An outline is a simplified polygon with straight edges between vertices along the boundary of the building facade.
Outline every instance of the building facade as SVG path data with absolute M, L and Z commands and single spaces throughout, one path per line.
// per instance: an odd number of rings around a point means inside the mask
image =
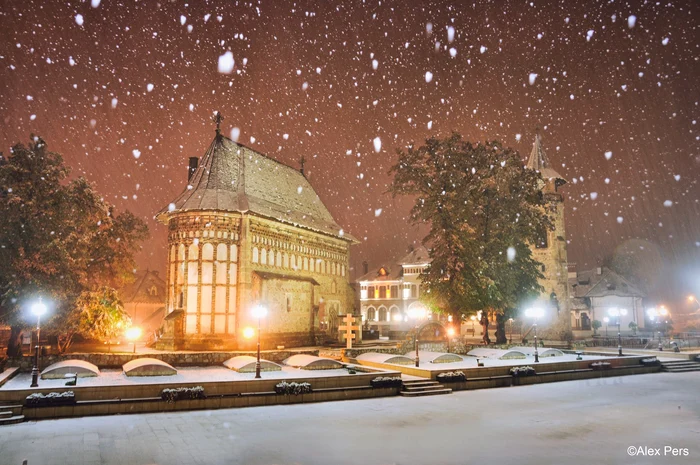
M 646 315 L 643 303 L 646 294 L 621 276 L 608 268 L 596 268 L 596 269 L 572 273 L 569 279 L 571 290 L 571 324 L 575 337 L 584 338 L 592 335 L 592 321 L 597 320 L 603 324 L 602 330 L 603 334 L 607 330 L 605 319 L 608 318 L 607 326 L 613 326 L 615 335 L 617 331 L 617 324 L 618 318 L 614 310 L 625 310 L 625 314 L 620 316 L 620 328 L 623 333 L 633 332 L 630 328 L 630 323 L 634 323 L 638 330 L 644 330 L 646 326 L 645 319 Z
M 393 339 L 398 339 L 415 326 L 417 321 L 426 320 L 434 317 L 420 301 L 422 291 L 421 286 L 420 275 L 430 262 L 429 253 L 427 249 L 421 246 L 390 265 L 384 265 L 367 272 L 357 280 L 363 325 L 363 337 L 367 339 L 373 336 L 386 337 Z
M 538 132 L 526 167 L 540 173 L 543 179 L 541 190 L 547 204 L 546 209 L 554 224 L 554 229 L 542 231 L 541 237 L 532 248 L 533 258 L 541 263 L 541 272 L 544 277 L 538 282 L 544 289 L 536 304 L 545 310 L 545 316 L 540 323 L 541 333 L 547 339 L 561 340 L 569 337 L 571 330 L 571 315 L 569 307 L 568 269 L 567 248 L 564 212 L 564 198 L 559 189 L 568 182 L 553 169 L 549 160 L 542 146 L 541 138 Z
M 166 283 L 160 276 L 158 271 L 145 270 L 136 273 L 134 282 L 127 285 L 120 289 L 124 308 L 131 318 L 132 324 L 141 328 L 144 335 L 143 339 L 147 341 L 155 339 L 165 317 Z
M 242 338 L 244 328 L 259 326 L 252 314 L 253 306 L 262 305 L 268 309 L 268 315 L 260 321 L 261 339 L 266 347 L 309 345 L 326 336 L 336 340 L 340 316 L 353 312 L 353 296 L 348 281 L 349 245 L 358 242 L 336 223 L 303 173 L 222 136 L 217 126 L 216 136 L 199 163 L 191 163 L 188 185 L 180 196 L 158 213 L 157 218 L 168 226 L 168 260 L 165 332 L 158 346 L 168 349 L 252 348 L 255 344 Z

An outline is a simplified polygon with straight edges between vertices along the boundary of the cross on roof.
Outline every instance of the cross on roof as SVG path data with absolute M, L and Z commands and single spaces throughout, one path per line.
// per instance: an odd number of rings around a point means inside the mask
M 212 121 L 216 123 L 217 127 L 216 126 L 216 131 L 217 135 L 220 134 L 220 125 L 224 118 L 219 111 L 216 111 L 214 115 L 213 117 L 212 115 Z
M 352 333 L 353 330 L 360 330 L 359 326 L 353 326 L 352 324 L 357 319 L 349 313 L 341 320 L 346 324 L 337 328 L 341 331 L 346 331 L 343 335 L 346 339 L 346 348 L 351 350 L 352 346 L 352 341 L 355 337 L 355 334 Z

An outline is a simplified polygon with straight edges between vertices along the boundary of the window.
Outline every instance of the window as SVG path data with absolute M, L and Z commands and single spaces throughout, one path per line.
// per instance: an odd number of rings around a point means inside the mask
M 383 298 L 382 299 L 386 298 L 386 286 L 380 286 L 379 291 L 379 298 Z
M 367 320 L 370 321 L 375 321 L 376 319 L 376 313 L 375 308 L 371 307 L 367 309 Z
M 335 281 L 334 280 L 331 284 L 331 293 L 333 294 L 337 293 L 337 285 Z
M 292 295 L 290 294 L 286 294 L 286 310 L 287 312 L 291 312 L 292 308 Z
M 258 263 L 258 253 L 259 255 L 258 248 L 256 247 L 254 247 L 252 253 L 252 263 Z
M 414 284 L 412 285 L 411 286 L 411 298 L 418 298 L 418 286 Z
M 156 286 L 154 284 L 149 290 L 149 295 L 153 296 L 157 296 L 158 294 Z
M 379 310 L 379 314 L 378 321 L 387 321 L 387 311 L 385 307 L 380 307 Z
M 375 290 L 374 286 L 370 286 L 368 289 L 368 295 L 370 299 L 375 298 Z
M 398 286 L 391 286 L 390 294 L 390 298 L 394 299 L 398 298 Z

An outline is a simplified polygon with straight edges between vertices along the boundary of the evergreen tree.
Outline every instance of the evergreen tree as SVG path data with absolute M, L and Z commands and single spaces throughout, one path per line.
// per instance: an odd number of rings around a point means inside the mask
M 101 286 L 117 287 L 129 279 L 135 266 L 133 255 L 140 248 L 139 243 L 149 236 L 146 224 L 129 212 L 116 214 L 113 207 L 107 204 L 83 177 L 68 181 L 69 170 L 64 164 L 61 155 L 49 151 L 45 142 L 41 138 L 32 136 L 30 145 L 16 144 L 8 157 L 0 157 L 0 274 L 0 321 L 12 327 L 8 355 L 16 355 L 20 331 L 33 323 L 33 316 L 27 311 L 32 301 L 41 296 L 51 308 L 47 329 L 60 334 L 70 323 L 64 316 L 72 310 L 81 295 L 94 291 Z
M 551 219 L 545 214 L 545 202 L 540 191 L 542 180 L 538 172 L 526 169 L 518 154 L 496 142 L 473 145 L 454 132 L 450 137 L 443 139 L 431 138 L 421 147 L 398 152 L 400 160 L 389 170 L 394 177 L 390 190 L 394 195 L 410 195 L 416 198 L 410 213 L 410 220 L 416 224 L 430 224 L 430 231 L 422 242 L 429 248 L 432 262 L 421 277 L 427 292 L 427 302 L 433 309 L 446 312 L 456 317 L 473 315 L 479 310 L 497 313 L 497 343 L 505 343 L 505 320 L 525 300 L 537 297 L 542 290 L 538 283 L 541 265 L 533 259 L 529 245 L 536 241 L 544 228 L 552 228 Z

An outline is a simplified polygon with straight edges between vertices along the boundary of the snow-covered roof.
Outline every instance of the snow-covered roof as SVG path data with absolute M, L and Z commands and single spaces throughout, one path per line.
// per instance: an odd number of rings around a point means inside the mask
M 370 271 L 357 279 L 357 282 L 370 281 L 395 281 L 400 280 L 403 276 L 403 267 L 423 265 L 429 264 L 431 260 L 429 256 L 429 252 L 425 247 L 421 245 L 390 265 L 384 265 Z
M 559 356 L 563 356 L 564 354 L 561 350 L 552 348 L 540 347 L 538 350 L 538 355 L 541 357 Z M 529 356 L 534 356 L 535 351 L 534 347 L 524 346 L 517 346 L 510 349 L 524 353 Z
M 132 360 L 123 365 L 123 371 L 128 376 L 168 376 L 177 374 L 177 370 L 169 364 L 161 360 L 146 357 Z
M 239 356 L 233 357 L 223 362 L 224 366 L 237 372 L 244 373 L 256 372 L 256 364 L 257 360 L 256 357 L 248 356 L 243 356 Z M 260 370 L 264 372 L 275 371 L 280 371 L 282 370 L 281 366 L 273 362 L 262 359 L 260 361 Z
M 467 355 L 480 358 L 484 358 L 504 360 L 513 359 L 522 359 L 526 358 L 526 354 L 520 351 L 516 350 L 495 349 L 487 348 L 476 348 L 469 351 Z
M 97 366 L 87 361 L 70 359 L 55 363 L 47 367 L 42 371 L 41 376 L 42 379 L 63 379 L 67 373 L 76 374 L 80 377 L 94 377 L 99 375 L 100 371 Z
M 372 352 L 368 352 L 357 356 L 356 359 L 361 362 L 362 361 L 367 361 L 377 363 L 384 363 L 402 365 L 411 365 L 415 363 L 414 359 L 406 356 L 400 355 L 382 353 Z
M 419 351 L 419 359 L 424 362 L 437 363 L 447 363 L 462 362 L 464 359 L 460 356 L 455 354 L 449 353 L 436 352 L 428 351 Z M 415 352 L 408 352 L 405 356 L 410 356 Z
M 546 180 L 551 179 L 558 180 L 561 185 L 567 182 L 561 175 L 551 168 L 551 165 L 542 147 L 540 134 L 537 133 L 527 165 L 528 168 L 540 172 L 542 177 Z
M 335 360 L 306 354 L 296 354 L 284 360 L 283 364 L 290 366 L 307 370 L 321 370 L 342 368 L 343 364 Z
M 318 196 L 309 182 L 301 172 L 233 141 L 218 133 L 207 150 L 184 191 L 169 205 L 158 212 L 157 218 L 166 224 L 171 214 L 189 211 L 214 211 L 252 213 L 354 242 L 355 238 L 342 231 Z

